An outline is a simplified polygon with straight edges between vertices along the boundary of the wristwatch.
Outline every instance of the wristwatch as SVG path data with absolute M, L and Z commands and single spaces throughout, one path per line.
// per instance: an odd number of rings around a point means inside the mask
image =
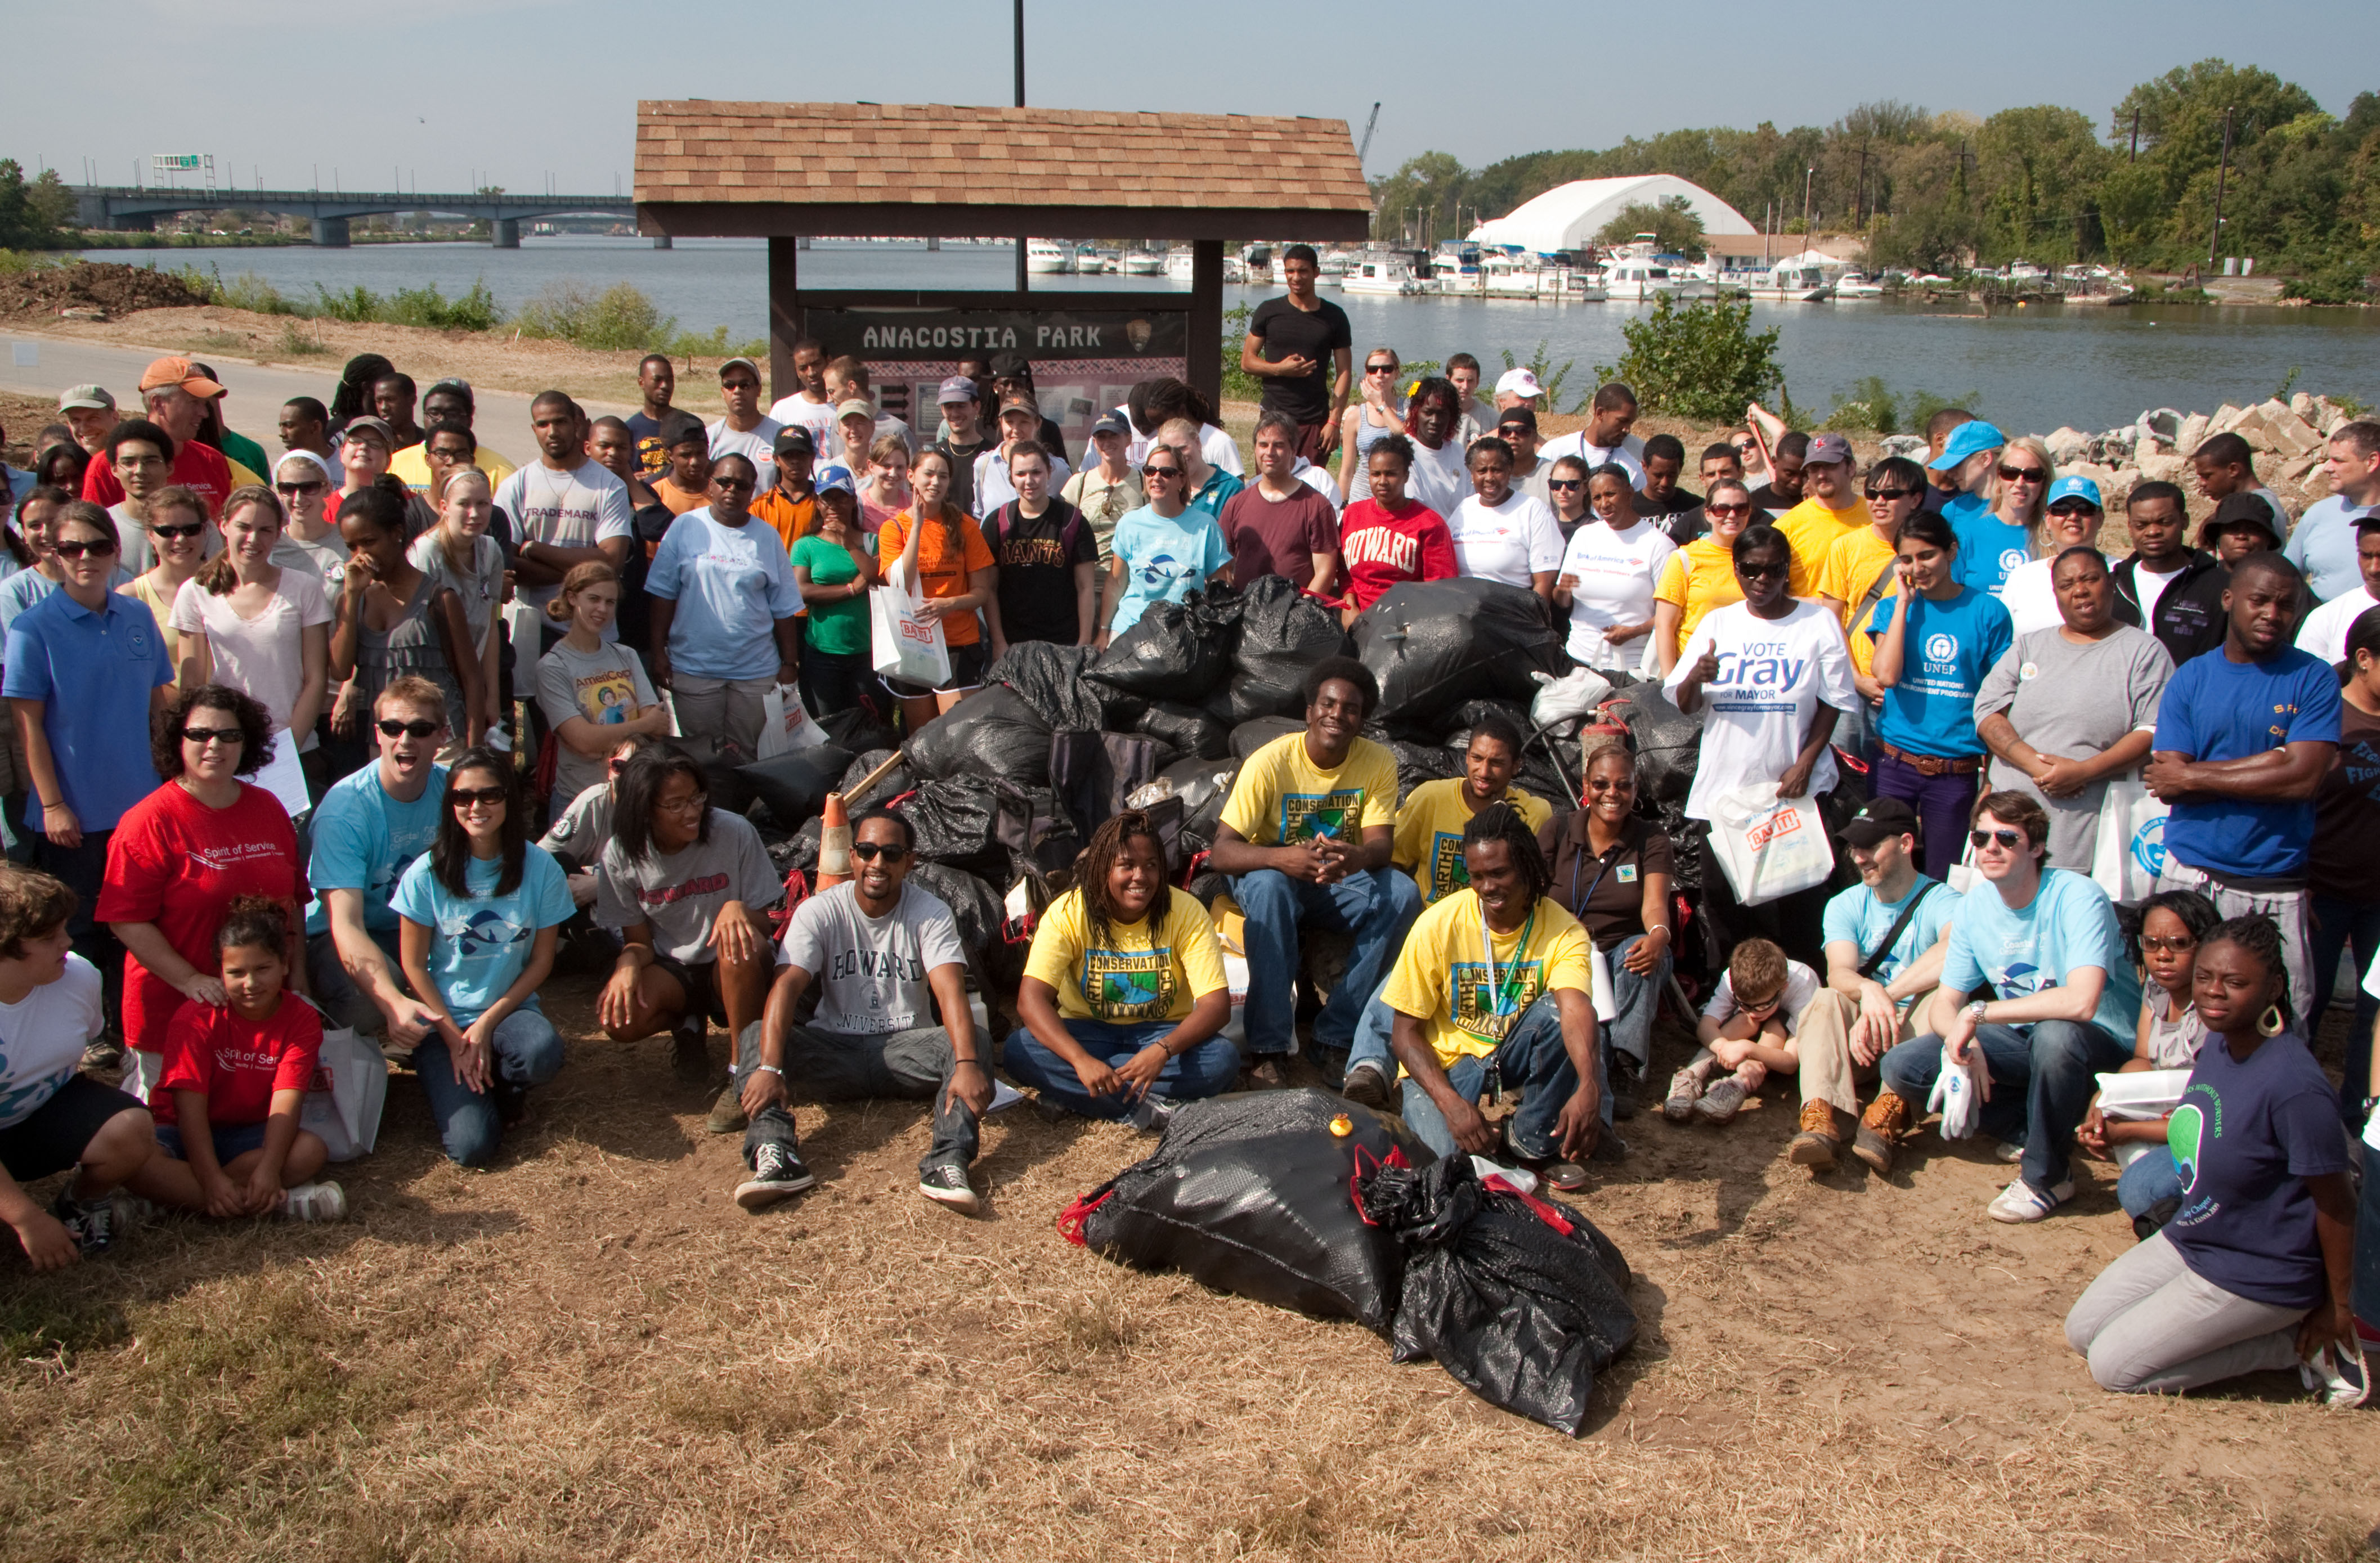
M 1970 1022 L 1978 1026 L 1985 1023 L 1985 1015 L 1987 1004 L 1986 1000 L 1977 1000 L 1970 1002 L 1964 1007 L 1964 1012 Z

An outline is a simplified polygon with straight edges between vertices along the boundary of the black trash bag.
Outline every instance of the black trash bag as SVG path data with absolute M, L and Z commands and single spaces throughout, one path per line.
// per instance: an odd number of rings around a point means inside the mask
M 1014 689 L 995 685 L 970 697 L 917 730 L 905 747 L 907 769 L 920 782 L 941 782 L 963 775 L 1010 781 L 1023 786 L 1047 786 L 1051 730 Z
M 1155 602 L 1092 663 L 1087 677 L 1111 688 L 1154 700 L 1200 701 L 1228 674 L 1238 627 L 1238 602 L 1220 588 L 1210 594 L 1193 592 L 1184 603 Z
M 887 746 L 864 752 L 847 767 L 835 789 L 844 794 L 847 810 L 855 815 L 863 808 L 885 804 L 911 790 L 912 784 L 905 766 L 896 766 L 861 794 L 855 792 L 859 783 L 895 752 L 892 747 Z
M 856 706 L 830 713 L 819 718 L 819 723 L 832 743 L 854 754 L 897 747 L 901 741 L 900 733 L 865 708 Z
M 1525 742 L 1535 726 L 1527 705 L 1518 701 L 1495 698 L 1481 698 L 1465 701 L 1439 719 L 1437 725 L 1439 736 L 1448 746 L 1459 748 L 1466 746 L 1472 730 L 1482 717 L 1492 714 L 1511 722 Z
M 836 789 L 854 758 L 849 752 L 831 744 L 815 745 L 740 767 L 738 770 L 778 826 L 787 831 L 797 830 L 805 820 L 819 816 L 828 793 Z
M 1153 1154 L 1075 1202 L 1061 1219 L 1061 1232 L 1095 1252 L 1141 1269 L 1180 1269 L 1210 1287 L 1316 1316 L 1349 1318 L 1387 1336 L 1399 1293 L 1402 1250 L 1387 1227 L 1366 1223 L 1352 1194 L 1356 1172 L 1398 1154 L 1408 1164 L 1427 1163 L 1433 1156 L 1402 1122 L 1319 1088 L 1227 1095 L 1181 1105 Z M 1343 1136 L 1331 1133 L 1331 1121 L 1344 1115 L 1353 1130 Z
M 1571 665 L 1546 604 L 1531 589 L 1470 577 L 1393 586 L 1359 616 L 1354 627 L 1354 652 L 1379 684 L 1382 698 L 1374 717 L 1398 730 L 1425 731 L 1470 699 L 1498 697 L 1524 702 L 1533 699 L 1538 686 L 1527 676 L 1534 671 L 1560 676 Z
M 790 869 L 797 869 L 814 875 L 820 853 L 823 823 L 821 817 L 814 817 L 802 825 L 788 841 L 786 854 L 780 866 Z
M 1003 915 L 1001 895 L 982 878 L 967 871 L 942 863 L 925 861 L 914 865 L 906 879 L 930 891 L 950 906 L 962 944 L 973 954 L 1000 939 Z M 978 1049 L 990 1047 L 990 1039 L 978 1038 Z
M 978 777 L 962 776 L 917 790 L 901 804 L 900 810 L 915 832 L 917 855 L 922 860 L 962 868 L 978 876 L 1005 879 L 1010 854 L 999 838 L 1000 790 L 996 782 Z
M 1200 708 L 1162 699 L 1151 700 L 1135 725 L 1137 732 L 1169 745 L 1184 757 L 1218 759 L 1230 752 L 1231 727 Z
M 676 737 L 665 741 L 693 757 L 705 773 L 708 806 L 740 816 L 748 810 L 756 796 L 749 780 L 739 773 L 742 766 L 750 762 L 750 755 L 732 743 L 710 737 Z
M 1150 783 L 1164 766 L 1179 757 L 1170 746 L 1140 734 L 1104 733 L 1060 732 L 1050 735 L 1049 767 L 1051 787 L 1081 829 L 1089 832 L 1129 806 L 1126 800 Z
M 1233 726 L 1230 735 L 1230 754 L 1236 759 L 1244 762 L 1266 745 L 1288 734 L 1304 733 L 1306 725 L 1301 716 L 1269 716 L 1257 718 Z
M 1316 661 L 1345 651 L 1346 636 L 1335 613 L 1304 594 L 1284 576 L 1266 576 L 1252 582 L 1241 594 L 1240 632 L 1232 660 L 1232 672 L 1223 688 L 1208 697 L 1208 709 L 1234 724 L 1269 715 L 1297 715 L 1305 710 L 1304 680 Z
M 1099 654 L 1093 648 L 1030 641 L 1015 643 L 988 669 L 983 681 L 988 685 L 1003 685 L 1014 691 L 1047 726 L 1056 733 L 1107 731 L 1118 725 L 1110 705 L 1128 702 L 1103 685 L 1086 682 L 1086 674 Z M 1136 707 L 1124 715 L 1137 715 Z
M 1574 1210 L 1482 1184 L 1468 1157 L 1452 1157 L 1418 1169 L 1386 1166 L 1359 1174 L 1356 1193 L 1365 1214 L 1395 1232 L 1403 1255 L 1402 1286 L 1390 1336 L 1394 1361 L 1435 1360 L 1461 1384 L 1493 1404 L 1575 1436 L 1583 1427 L 1597 1375 L 1632 1348 L 1639 1323 L 1628 1298 L 1629 1268 L 1615 1246 Z
M 1235 760 L 1190 758 L 1166 767 L 1151 782 L 1128 796 L 1129 806 L 1148 811 L 1167 848 L 1169 873 L 1178 874 L 1196 854 L 1211 849 L 1239 763 Z
M 1625 724 L 1636 753 L 1636 769 L 1640 796 L 1655 805 L 1683 805 L 1693 786 L 1704 726 L 1703 713 L 1684 714 L 1656 686 L 1642 684 L 1608 702 L 1604 709 Z
M 1400 796 L 1408 795 L 1416 787 L 1428 782 L 1463 775 L 1462 752 L 1437 744 L 1415 744 L 1394 739 L 1388 745 L 1396 760 Z

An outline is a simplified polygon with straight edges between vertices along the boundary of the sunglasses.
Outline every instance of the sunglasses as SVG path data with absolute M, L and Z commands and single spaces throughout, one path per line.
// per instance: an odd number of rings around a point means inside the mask
M 103 558 L 115 555 L 117 551 L 117 544 L 102 539 L 85 541 L 63 541 L 53 544 L 53 551 L 62 559 L 74 560 L 85 557 Z
M 1393 374 L 1398 372 L 1399 366 L 1395 364 L 1374 364 L 1368 363 L 1365 366 L 1366 374 Z
M 2004 850 L 2015 851 L 2026 840 L 2023 831 L 2005 829 L 1987 830 L 1978 829 L 1969 831 L 1970 844 L 1979 851 L 1995 843 Z
M 275 487 L 278 493 L 285 496 L 301 496 L 313 494 L 322 491 L 328 486 L 324 481 L 317 479 L 296 483 L 285 482 L 276 483 Z
M 1178 467 L 1165 467 L 1148 466 L 1144 468 L 1144 479 L 1175 479 L 1182 476 L 1182 469 Z
M 1769 563 L 1739 563 L 1735 565 L 1736 573 L 1742 576 L 1753 579 L 1772 579 L 1788 576 L 1790 572 L 1790 564 L 1780 562 Z
M 2178 954 L 2187 952 L 2196 947 L 2198 939 L 2186 935 L 2170 937 L 2143 936 L 2140 941 L 2144 951 Z
M 179 737 L 184 741 L 203 746 L 210 743 L 220 743 L 227 745 L 244 743 L 244 733 L 239 727 L 215 728 L 201 728 L 184 726 L 179 733 Z
M 1585 480 L 1577 479 L 1549 479 L 1547 485 L 1549 490 L 1559 491 L 1569 491 L 1583 489 Z
M 863 862 L 873 862 L 880 856 L 888 866 L 897 864 L 906 858 L 910 849 L 905 846 L 870 842 L 855 843 L 850 850 L 853 856 Z
M 499 785 L 475 789 L 466 788 L 452 788 L 448 794 L 450 806 L 459 809 L 478 805 L 498 805 L 506 802 L 506 791 Z
M 1914 489 L 1900 488 L 1897 489 L 1870 489 L 1865 491 L 1865 498 L 1871 501 L 1881 500 L 1890 502 L 1915 496 L 1920 491 Z
M 424 720 L 416 720 L 408 722 L 389 719 L 380 719 L 375 724 L 381 734 L 389 737 L 408 736 L 418 739 L 428 738 L 442 731 L 442 724 Z
M 2070 501 L 2058 503 L 2050 507 L 2050 514 L 2066 516 L 2087 516 L 2097 513 L 2097 507 L 2082 501 Z
M 162 540 L 173 540 L 195 538 L 203 531 L 203 524 L 192 523 L 174 526 L 152 525 L 149 529 L 152 537 Z
M 2010 482 L 2021 481 L 2038 483 L 2046 481 L 2047 475 L 2046 469 L 2024 467 L 2019 467 L 2003 465 L 1998 467 L 1998 474 L 2002 480 Z
M 1705 512 L 1710 515 L 1731 518 L 1749 515 L 1753 507 L 1747 503 L 1736 504 L 1706 503 Z

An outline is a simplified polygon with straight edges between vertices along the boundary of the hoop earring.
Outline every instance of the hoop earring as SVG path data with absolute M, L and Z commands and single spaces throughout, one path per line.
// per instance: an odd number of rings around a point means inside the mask
M 2277 1035 L 2286 1028 L 2286 1021 L 2277 1001 L 2268 1006 L 2257 1024 L 2260 1035 L 2268 1037 Z

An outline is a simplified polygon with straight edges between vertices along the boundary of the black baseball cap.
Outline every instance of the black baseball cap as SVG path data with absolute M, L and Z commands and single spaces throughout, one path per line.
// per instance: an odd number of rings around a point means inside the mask
M 783 428 L 776 437 L 772 447 L 774 454 L 781 455 L 791 454 L 816 456 L 815 439 L 807 427 L 796 425 Z
M 1536 415 L 1533 409 L 1525 406 L 1517 406 L 1501 410 L 1497 416 L 1497 426 L 1500 430 L 1507 425 L 1525 428 L 1532 435 L 1538 431 Z
M 1918 818 L 1906 803 L 1897 798 L 1882 797 L 1869 800 L 1845 825 L 1839 835 L 1846 845 L 1864 849 L 1870 848 L 1886 839 L 1905 834 L 1914 836 L 1920 832 Z

